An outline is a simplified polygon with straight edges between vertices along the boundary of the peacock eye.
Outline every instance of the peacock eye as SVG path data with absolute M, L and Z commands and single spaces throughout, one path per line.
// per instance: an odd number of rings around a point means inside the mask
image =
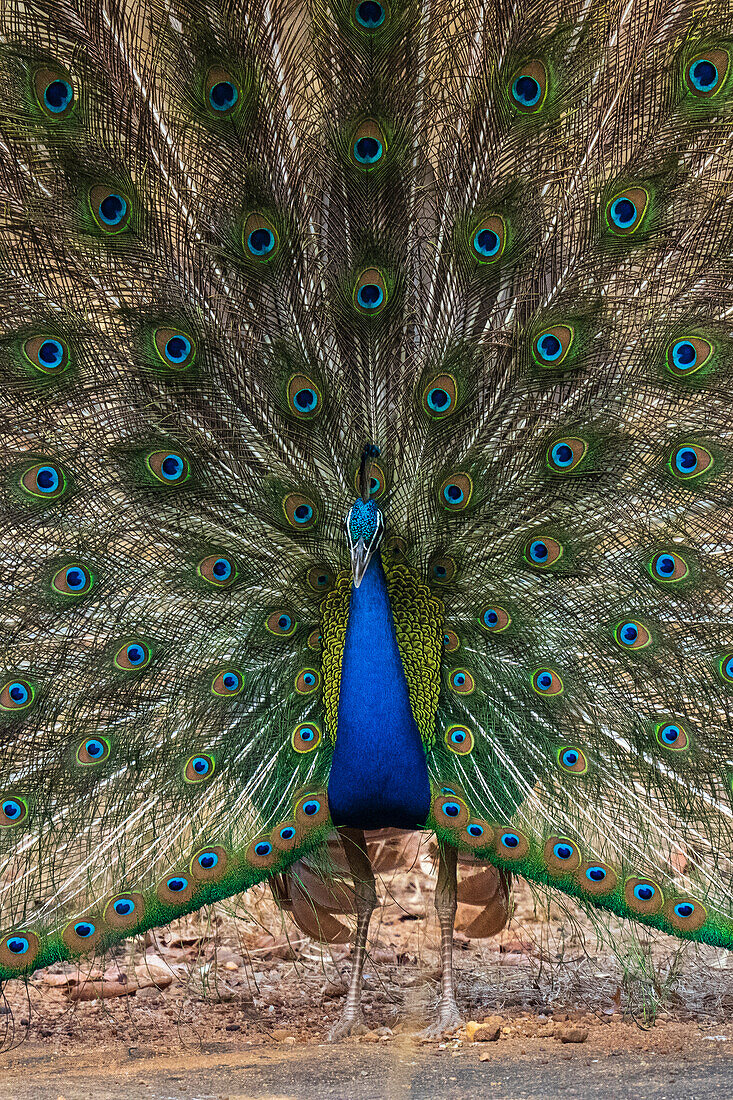
M 727 653 L 718 661 L 718 669 L 723 680 L 730 683 L 733 683 L 733 653 Z
M 546 67 L 541 60 L 531 60 L 518 69 L 510 82 L 510 101 L 513 107 L 522 113 L 528 114 L 540 111 L 546 100 L 548 88 L 548 79 Z
M 444 479 L 439 488 L 439 498 L 444 509 L 451 512 L 456 512 L 464 510 L 470 502 L 473 490 L 473 483 L 471 477 L 464 473 L 455 473 Z
M 532 344 L 532 352 L 535 362 L 540 366 L 547 368 L 558 368 L 567 357 L 574 339 L 574 330 L 568 325 L 555 325 L 540 332 Z
M 455 725 L 448 728 L 445 734 L 445 743 L 449 750 L 459 755 L 466 755 L 470 753 L 474 746 L 474 737 L 472 733 L 466 726 L 460 725 Z
M 689 337 L 672 341 L 668 346 L 666 356 L 666 365 L 670 373 L 678 377 L 688 377 L 694 374 L 711 359 L 715 346 L 708 340 L 702 337 Z
M 351 152 L 353 162 L 360 168 L 370 168 L 379 163 L 385 155 L 386 149 L 386 143 L 380 127 L 374 120 L 365 120 L 357 129 L 352 140 Z
M 500 633 L 505 630 L 511 624 L 511 616 L 507 610 L 497 605 L 493 605 L 486 608 L 481 612 L 480 621 L 483 628 L 490 633 Z
M 129 199 L 119 191 L 112 190 L 102 185 L 96 185 L 89 190 L 89 200 L 91 212 L 97 225 L 105 234 L 114 235 L 123 232 L 129 226 L 132 209 Z
M 381 311 L 385 306 L 387 299 L 386 287 L 382 275 L 376 268 L 370 268 L 363 272 L 357 281 L 354 291 L 354 303 L 358 311 L 364 315 L 373 315 Z
M 553 848 L 553 853 L 557 859 L 566 862 L 572 859 L 575 849 L 570 843 L 557 843 Z
M 80 564 L 71 564 L 61 567 L 54 575 L 51 582 L 54 591 L 65 596 L 81 596 L 87 594 L 93 588 L 94 577 L 86 567 Z
M 318 519 L 317 508 L 314 501 L 300 493 L 290 493 L 283 499 L 282 506 L 288 523 L 297 530 L 306 530 L 314 526 Z
M 40 68 L 34 73 L 33 84 L 36 99 L 44 114 L 49 119 L 55 121 L 68 117 L 76 105 L 73 85 L 67 73 L 48 68 Z
M 388 7 L 377 0 L 357 0 L 352 10 L 355 23 L 361 28 L 371 31 L 383 26 L 388 17 Z
M 316 725 L 312 723 L 303 723 L 296 726 L 291 737 L 291 743 L 294 750 L 298 753 L 304 754 L 312 751 L 317 748 L 321 741 L 322 735 L 320 728 Z
M 615 626 L 613 633 L 614 638 L 618 645 L 624 649 L 637 650 L 645 648 L 650 645 L 652 639 L 650 631 L 642 624 L 635 620 L 625 620 Z
M 658 723 L 655 729 L 655 736 L 657 741 L 663 748 L 675 751 L 681 751 L 685 749 L 689 746 L 689 737 L 683 726 L 678 723 Z
M 685 68 L 685 80 L 689 93 L 698 98 L 709 98 L 715 96 L 723 87 L 729 67 L 729 55 L 727 51 L 721 48 L 713 48 L 695 57 Z
M 0 942 L 0 963 L 5 967 L 19 971 L 30 967 L 38 954 L 40 947 L 39 939 L 34 933 L 27 931 L 17 931 L 7 934 Z
M 607 877 L 608 873 L 606 869 L 600 866 L 595 866 L 595 865 L 588 868 L 585 873 L 588 880 L 595 883 L 602 883 Z
M 618 193 L 606 204 L 606 221 L 609 229 L 615 236 L 629 236 L 634 234 L 641 225 L 649 204 L 649 192 L 644 188 L 635 186 Z
M 152 652 L 148 644 L 138 641 L 123 644 L 115 654 L 114 664 L 117 668 L 125 671 L 142 669 L 148 665 L 152 657 Z
M 175 370 L 186 370 L 194 361 L 196 353 L 195 345 L 191 337 L 175 329 L 167 328 L 160 328 L 155 330 L 153 339 L 156 352 L 165 368 Z
M 240 694 L 243 689 L 245 682 L 245 677 L 239 670 L 233 669 L 225 669 L 217 674 L 211 685 L 211 689 L 212 693 L 220 697 L 231 697 Z
M 19 824 L 28 816 L 28 805 L 25 799 L 15 796 L 5 796 L 0 802 L 0 828 L 10 828 Z
M 429 565 L 429 574 L 432 581 L 438 584 L 445 584 L 449 583 L 454 579 L 456 572 L 456 565 L 454 559 L 448 556 L 440 556 L 432 559 Z
M 310 668 L 305 668 L 297 676 L 295 682 L 296 691 L 300 694 L 309 694 L 317 691 L 320 685 L 320 675 L 317 670 Z
M 131 915 L 135 908 L 135 905 L 131 898 L 122 898 L 116 900 L 113 904 L 114 912 L 119 916 L 125 917 Z
M 301 419 L 313 417 L 320 411 L 322 399 L 321 392 L 312 380 L 304 375 L 295 375 L 289 380 L 287 394 L 289 410 Z
M 673 551 L 661 551 L 654 556 L 648 566 L 649 572 L 653 579 L 661 583 L 677 583 L 687 578 L 689 574 L 689 567 L 687 563 L 680 555 Z
M 549 469 L 556 473 L 565 474 L 575 471 L 582 462 L 588 450 L 588 443 L 580 437 L 566 437 L 551 443 L 546 456 L 546 462 Z
M 531 540 L 526 544 L 524 551 L 524 559 L 527 564 L 539 569 L 545 569 L 559 561 L 563 553 L 563 547 L 557 540 L 549 536 L 542 535 Z
M 87 739 L 80 744 L 77 750 L 76 757 L 77 762 L 82 765 L 91 765 L 100 763 L 109 756 L 111 749 L 110 743 L 106 738 L 98 737 L 93 737 Z
M 560 748 L 557 753 L 558 764 L 563 771 L 575 775 L 581 775 L 586 773 L 588 769 L 588 762 L 584 753 L 579 748 L 572 746 Z
M 443 640 L 443 645 L 446 652 L 450 653 L 454 652 L 460 648 L 460 639 L 456 632 L 452 630 L 448 630 L 444 633 Z
M 201 753 L 192 756 L 188 758 L 184 766 L 184 778 L 187 783 L 198 783 L 211 778 L 215 769 L 215 760 L 212 755 Z
M 564 684 L 559 674 L 555 671 L 549 668 L 541 668 L 534 672 L 531 679 L 531 683 L 534 690 L 539 694 L 545 696 L 556 696 L 561 694 L 564 690 Z
M 450 673 L 448 678 L 449 686 L 455 693 L 462 695 L 471 694 L 475 688 L 475 681 L 471 673 L 464 669 L 455 669 Z
M 624 896 L 627 904 L 634 912 L 649 914 L 657 912 L 662 908 L 664 901 L 661 889 L 652 881 L 636 877 L 630 877 L 624 885 Z
M 283 610 L 279 610 L 271 613 L 268 617 L 265 624 L 268 631 L 277 636 L 289 636 L 293 634 L 297 626 L 295 619 L 289 612 Z
M 333 575 L 330 569 L 326 566 L 315 566 L 308 571 L 306 579 L 309 588 L 313 591 L 318 593 L 327 591 L 333 585 Z
M 238 573 L 235 561 L 227 555 L 212 554 L 207 556 L 199 562 L 197 569 L 199 575 L 210 584 L 219 587 L 226 587 L 230 585 L 237 579 Z
M 62 373 L 68 367 L 69 361 L 68 345 L 58 337 L 44 336 L 37 336 L 26 340 L 23 346 L 23 353 L 25 357 L 34 368 L 44 374 L 55 375 Z
M 714 463 L 713 453 L 700 445 L 694 444 L 686 444 L 676 448 L 670 457 L 667 468 L 680 480 L 691 480 L 710 470 Z
M 506 240 L 506 223 L 501 215 L 491 215 L 482 221 L 475 230 L 472 240 L 472 247 L 475 258 L 481 263 L 490 264 L 499 260 L 504 252 Z
M 68 486 L 67 480 L 61 467 L 51 462 L 37 463 L 25 470 L 20 477 L 20 487 L 30 496 L 38 500 L 54 500 L 63 495 Z
M 191 899 L 196 885 L 189 879 L 187 874 L 179 873 L 172 873 L 157 886 L 157 895 L 159 900 L 169 905 L 180 906 Z
M 279 248 L 279 238 L 274 226 L 269 220 L 259 213 L 252 213 L 246 219 L 243 231 L 243 242 L 246 253 L 252 259 L 259 261 L 269 260 L 275 256 Z
M 159 483 L 166 485 L 179 485 L 187 481 L 190 475 L 190 464 L 185 457 L 175 452 L 164 450 L 158 450 L 145 455 L 145 461 L 147 469 Z
M 205 83 L 205 95 L 209 108 L 219 117 L 231 115 L 239 102 L 240 94 L 239 88 L 229 73 L 222 68 L 214 67 L 208 71 Z
M 456 411 L 457 401 L 457 385 L 454 377 L 445 373 L 434 378 L 423 391 L 423 408 L 432 419 L 441 419 Z
M 8 712 L 16 712 L 26 709 L 33 703 L 35 696 L 35 690 L 32 684 L 27 680 L 18 678 L 7 681 L 0 689 L 0 710 Z

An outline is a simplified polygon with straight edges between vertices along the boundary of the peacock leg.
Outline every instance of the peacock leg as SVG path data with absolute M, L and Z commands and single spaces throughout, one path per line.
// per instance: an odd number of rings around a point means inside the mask
M 354 885 L 357 925 L 354 943 L 352 970 L 344 1009 L 340 1019 L 331 1030 L 328 1037 L 330 1042 L 348 1036 L 357 1026 L 364 1024 L 361 1006 L 362 976 L 370 920 L 377 901 L 375 881 L 363 830 L 342 828 L 340 832 L 347 861 Z
M 458 852 L 454 847 L 447 845 L 440 845 L 438 876 L 435 895 L 435 905 L 441 932 L 441 995 L 438 1007 L 437 1019 L 420 1034 L 425 1039 L 437 1039 L 461 1026 L 463 1022 L 455 1000 L 453 964 L 453 942 L 454 924 L 457 907 L 457 868 Z

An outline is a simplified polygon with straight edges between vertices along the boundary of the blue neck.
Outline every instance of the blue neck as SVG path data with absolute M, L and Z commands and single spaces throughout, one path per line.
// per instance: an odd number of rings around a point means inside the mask
M 398 648 L 385 577 L 379 554 L 375 554 L 358 589 L 352 589 L 341 674 L 337 735 L 328 786 L 329 809 L 334 824 L 366 829 L 389 827 L 414 828 L 423 825 L 429 812 L 430 790 L 424 748 L 410 706 L 408 689 Z

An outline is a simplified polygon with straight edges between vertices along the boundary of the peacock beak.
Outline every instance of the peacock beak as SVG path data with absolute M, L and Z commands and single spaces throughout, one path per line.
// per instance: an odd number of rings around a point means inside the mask
M 363 538 L 359 538 L 350 548 L 353 583 L 355 588 L 359 587 L 371 560 L 375 547 L 375 542 L 373 539 L 369 545 Z

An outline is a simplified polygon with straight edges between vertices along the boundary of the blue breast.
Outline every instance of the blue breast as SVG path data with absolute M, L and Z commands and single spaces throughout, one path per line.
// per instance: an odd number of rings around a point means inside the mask
M 424 747 L 410 707 L 408 690 L 397 642 L 384 572 L 377 553 L 371 562 L 359 588 L 352 590 L 342 667 L 336 742 L 328 785 L 329 808 L 334 824 L 366 829 L 388 827 L 413 828 L 423 826 L 429 812 L 430 792 Z

